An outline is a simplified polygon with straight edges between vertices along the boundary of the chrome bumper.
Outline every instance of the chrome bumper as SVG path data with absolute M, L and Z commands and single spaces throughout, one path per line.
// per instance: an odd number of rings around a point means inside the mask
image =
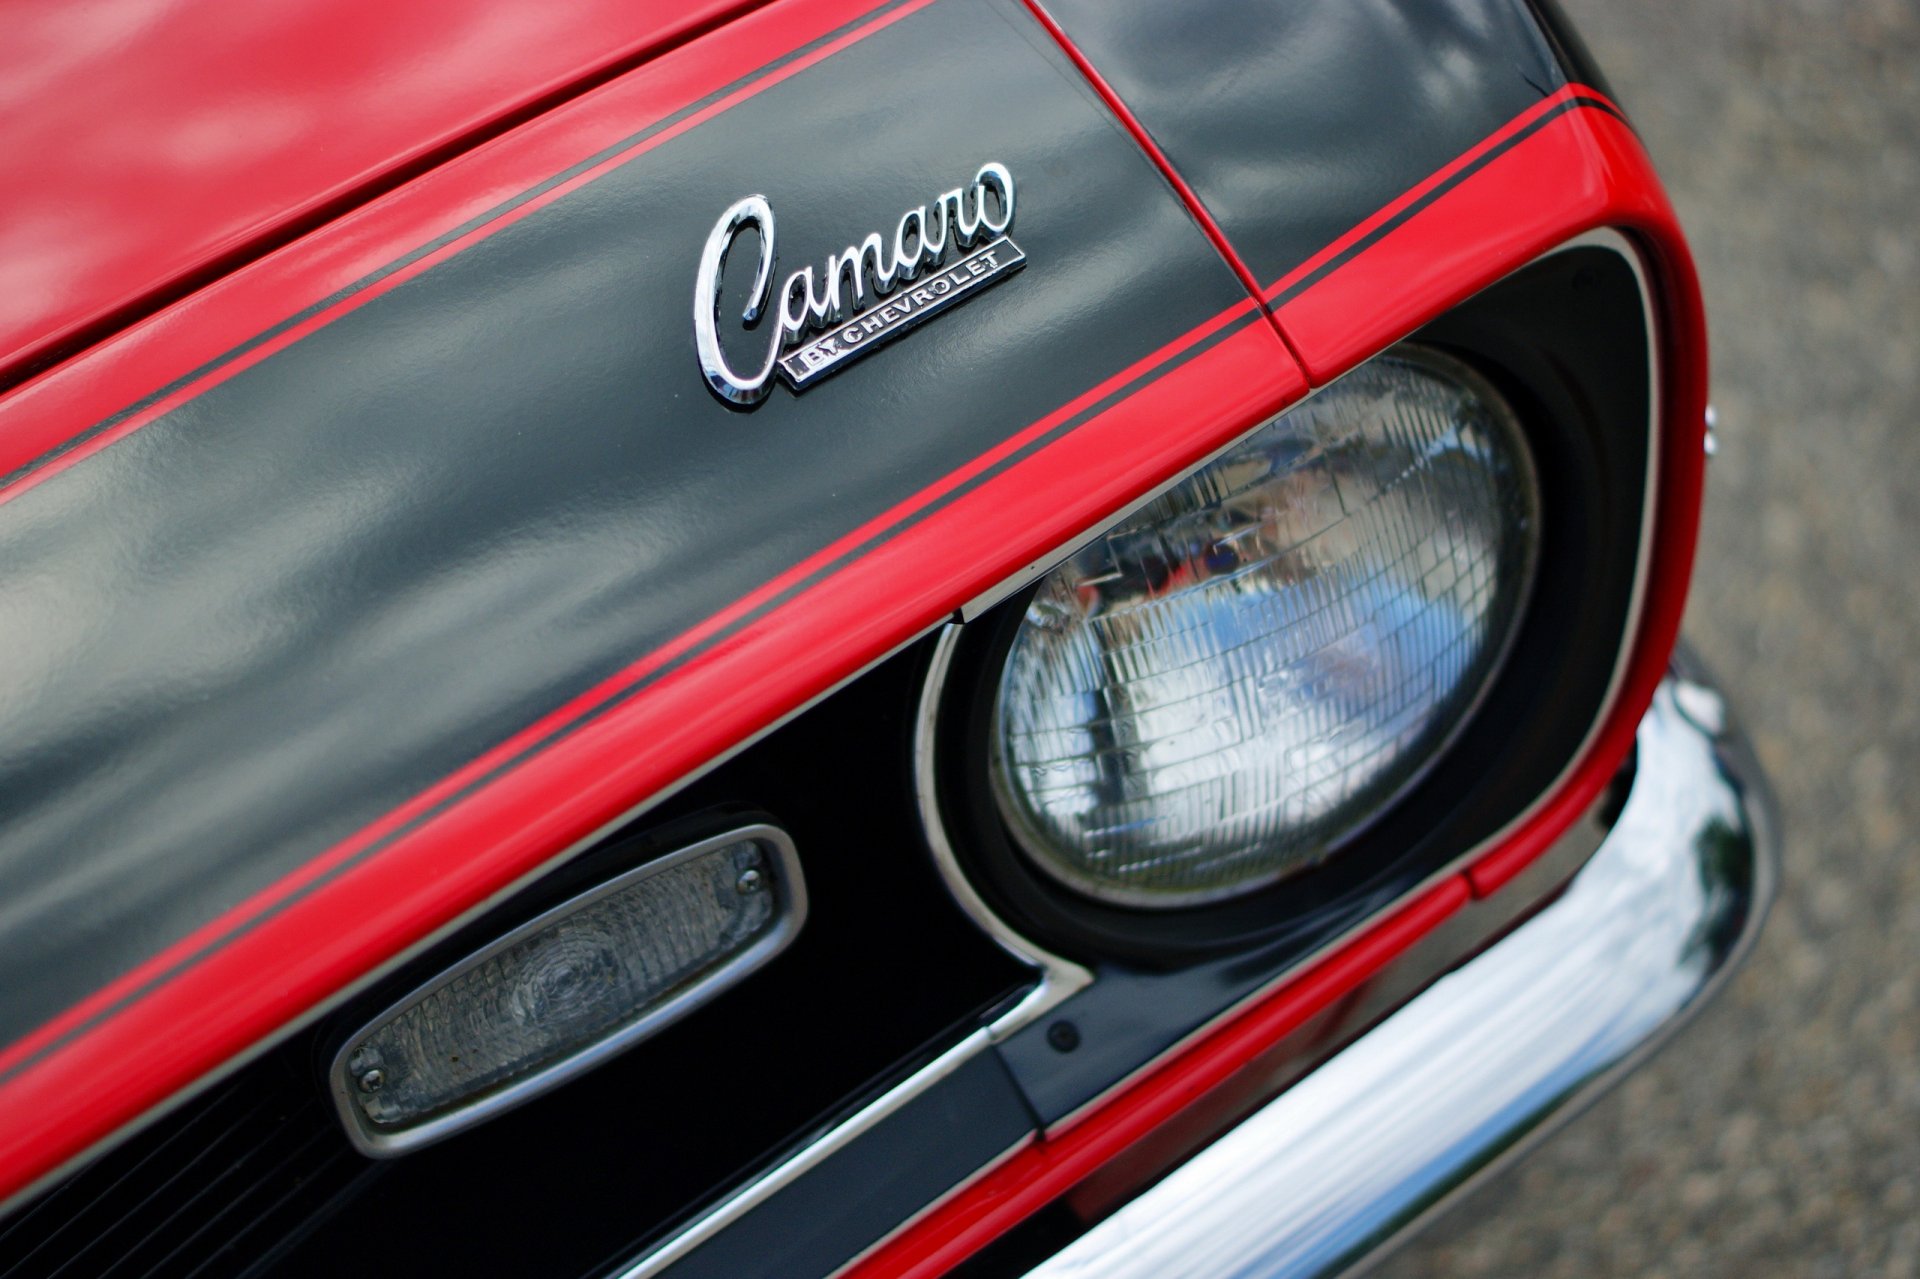
M 1638 772 L 1623 811 L 1597 851 L 1560 896 L 1493 946 L 1450 973 L 1262 1109 L 1030 1273 L 1045 1279 L 1336 1275 L 1375 1261 L 1427 1219 L 1565 1122 L 1673 1034 L 1740 964 L 1759 929 L 1774 892 L 1778 857 L 1771 804 L 1750 752 L 1726 721 L 1723 702 L 1682 657 L 1660 689 L 1638 735 Z

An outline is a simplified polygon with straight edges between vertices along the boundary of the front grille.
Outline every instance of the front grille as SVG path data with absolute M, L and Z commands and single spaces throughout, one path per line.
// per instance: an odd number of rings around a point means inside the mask
M 896 656 L 508 902 L 0 1220 L 0 1278 L 162 1276 L 330 1279 L 464 1273 L 571 1279 L 604 1272 L 848 1108 L 963 1034 L 1031 977 L 959 911 L 926 854 L 903 762 L 924 653 Z M 432 1146 L 376 1161 L 353 1150 L 325 1089 L 323 1069 L 348 1033 L 429 977 L 544 910 L 692 838 L 683 832 L 733 830 L 759 812 L 794 836 L 810 899 L 808 919 L 791 946 L 760 971 L 638 1047 L 551 1091 Z
M 0 1222 L 0 1275 L 8 1279 L 101 1279 L 131 1277 L 219 1279 L 261 1268 L 342 1200 L 368 1166 L 353 1154 L 318 1096 L 263 1061 L 165 1118 Z

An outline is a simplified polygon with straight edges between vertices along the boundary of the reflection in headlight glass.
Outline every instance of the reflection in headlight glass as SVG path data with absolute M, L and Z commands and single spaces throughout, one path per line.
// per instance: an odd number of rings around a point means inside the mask
M 1003 817 L 1034 864 L 1065 885 L 1112 904 L 1179 907 L 1242 894 L 1315 864 L 1417 780 L 1469 714 L 1508 646 L 1527 596 L 1539 538 L 1538 489 L 1517 421 L 1492 386 L 1457 360 L 1403 347 L 1377 359 L 1268 425 L 1080 551 L 1038 587 L 1004 665 L 991 744 L 996 797 Z

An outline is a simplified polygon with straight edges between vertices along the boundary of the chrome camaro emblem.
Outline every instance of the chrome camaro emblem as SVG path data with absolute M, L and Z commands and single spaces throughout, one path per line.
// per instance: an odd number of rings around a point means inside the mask
M 775 218 L 766 196 L 743 197 L 723 213 L 709 235 L 700 260 L 693 305 L 697 356 L 708 387 L 729 403 L 751 407 L 770 393 L 775 369 L 796 393 L 941 311 L 971 297 L 1025 265 L 1024 253 L 1005 234 L 1014 217 L 1014 182 L 1005 164 L 991 162 L 981 165 L 970 186 L 946 191 L 930 204 L 908 209 L 900 219 L 890 244 L 878 231 L 826 258 L 818 277 L 811 264 L 789 275 L 778 292 L 778 323 L 768 330 L 764 357 L 752 372 L 738 371 L 729 361 L 720 341 L 721 288 L 729 251 L 737 237 L 751 225 L 759 234 L 759 255 L 742 322 L 751 327 L 768 311 L 776 259 Z M 949 253 L 965 253 L 948 264 Z

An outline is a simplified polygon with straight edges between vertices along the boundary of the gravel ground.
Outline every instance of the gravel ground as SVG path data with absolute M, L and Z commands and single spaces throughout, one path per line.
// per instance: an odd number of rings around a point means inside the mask
M 1776 785 L 1786 820 L 1786 888 L 1749 967 L 1682 1039 L 1565 1132 L 1383 1268 L 1383 1276 L 1920 1276 L 1920 867 L 1907 840 L 1920 818 L 1920 590 L 1920 430 L 1920 237 L 1920 6 L 1899 0 L 1565 0 L 1660 166 L 1697 253 L 1708 302 L 1720 429 L 1687 632 L 1730 692 Z

